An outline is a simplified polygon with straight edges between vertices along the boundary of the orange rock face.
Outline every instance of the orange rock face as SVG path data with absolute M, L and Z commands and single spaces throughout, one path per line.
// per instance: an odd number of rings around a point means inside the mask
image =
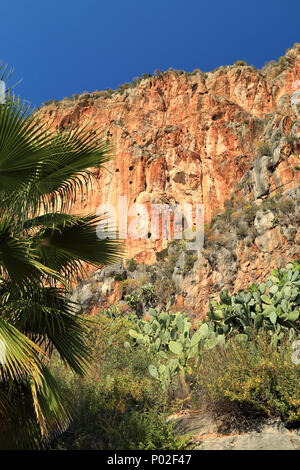
M 293 170 L 299 161 L 297 146 L 289 146 L 288 138 L 292 128 L 295 136 L 300 129 L 300 106 L 292 96 L 300 87 L 300 56 L 299 47 L 295 47 L 286 54 L 287 68 L 280 72 L 279 66 L 270 65 L 261 71 L 248 66 L 227 66 L 208 73 L 198 72 L 191 74 L 168 72 L 142 80 L 137 86 L 126 89 L 123 93 L 115 92 L 108 97 L 100 93 L 80 96 L 78 100 L 63 101 L 57 105 L 51 104 L 43 107 L 39 112 L 41 119 L 52 123 L 53 127 L 63 130 L 73 125 L 88 125 L 99 130 L 114 145 L 114 158 L 102 173 L 96 175 L 99 184 L 92 189 L 82 207 L 76 207 L 75 212 L 95 212 L 100 204 L 111 204 L 118 209 L 120 196 L 127 196 L 127 206 L 137 203 L 149 207 L 151 203 L 184 204 L 204 204 L 205 220 L 209 221 L 216 211 L 223 208 L 224 203 L 237 188 L 246 196 L 258 198 L 279 189 L 284 190 L 299 185 L 299 172 Z M 126 243 L 126 258 L 136 257 L 137 261 L 152 263 L 155 259 L 155 253 L 166 246 L 168 240 L 134 239 L 127 238 Z M 258 147 L 262 140 L 269 141 L 275 159 L 270 165 L 270 156 L 259 155 Z M 150 238 L 151 230 L 150 223 L 147 229 Z

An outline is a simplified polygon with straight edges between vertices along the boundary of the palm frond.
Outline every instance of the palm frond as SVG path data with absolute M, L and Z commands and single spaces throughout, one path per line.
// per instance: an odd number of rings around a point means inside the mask
M 0 382 L 0 450 L 18 450 L 43 449 L 48 439 L 66 430 L 70 423 L 71 417 L 70 410 L 70 402 L 68 397 L 51 374 L 46 366 L 41 365 L 39 380 L 37 381 L 30 378 L 25 381 L 19 382 Z
M 88 330 L 89 322 L 85 319 L 75 314 L 75 308 L 77 305 L 69 300 L 65 295 L 64 290 L 56 287 L 34 286 L 36 285 L 28 286 L 13 291 L 8 283 L 3 283 L 0 286 L 0 300 L 4 318 L 8 318 L 13 326 L 21 331 L 36 344 L 38 345 L 50 356 L 54 347 L 63 361 L 67 363 L 75 372 L 82 375 L 90 359 L 90 352 L 86 340 Z
M 71 416 L 68 409 L 70 404 L 68 399 L 61 389 L 59 385 L 52 375 L 47 367 L 43 366 L 41 370 L 40 380 L 38 381 L 31 380 L 31 388 L 34 408 L 41 430 L 42 437 L 47 439 L 47 438 L 61 432 L 65 431 L 71 421 Z
M 14 194 L 18 191 L 25 188 L 25 184 L 35 177 L 37 170 L 41 165 L 46 163 L 48 155 L 44 150 L 47 143 L 51 138 L 51 135 L 47 135 L 47 130 L 44 125 L 39 125 L 35 117 L 30 112 L 28 115 L 29 106 L 26 106 L 18 100 L 12 102 L 8 100 L 2 105 L 0 105 L 0 185 L 1 191 L 5 191 L 8 195 Z M 52 161 L 48 161 L 49 166 Z
M 41 359 L 45 353 L 32 341 L 7 321 L 0 316 L 0 339 L 5 348 L 5 360 L 2 361 L 0 368 L 0 381 L 15 380 L 19 381 L 26 378 L 28 375 L 33 377 L 37 380 L 40 374 L 39 370 Z
M 123 251 L 122 243 L 118 240 L 108 237 L 112 236 L 111 231 L 106 231 L 107 239 L 100 239 L 97 235 L 97 228 L 104 224 L 103 218 L 90 215 L 85 216 L 78 216 L 66 217 L 63 223 L 55 224 L 53 216 L 52 227 L 49 226 L 50 218 L 48 218 L 48 226 L 40 230 L 34 239 L 42 263 L 51 269 L 63 272 L 68 279 L 78 278 L 82 278 L 82 261 L 95 266 L 101 266 L 119 261 Z
M 101 139 L 99 130 L 89 130 L 87 126 L 62 133 L 50 130 L 49 124 L 42 124 L 27 106 L 10 93 L 10 87 L 4 104 L 0 104 L 0 202 L 1 206 L 0 225 L 0 340 L 5 346 L 5 360 L 0 363 L 0 432 L 6 438 L 0 439 L 0 448 L 42 448 L 44 440 L 54 433 L 63 431 L 71 421 L 65 396 L 45 365 L 54 350 L 75 373 L 83 374 L 91 357 L 85 340 L 88 329 L 87 321 L 74 314 L 74 305 L 68 300 L 65 289 L 56 287 L 58 282 L 65 286 L 65 282 L 83 278 L 85 263 L 100 266 L 118 261 L 123 251 L 122 244 L 114 238 L 112 230 L 106 231 L 104 238 L 97 236 L 105 224 L 102 218 L 92 215 L 80 216 L 67 213 L 75 202 L 84 197 L 94 181 L 95 169 L 101 169 L 111 158 L 111 148 L 106 141 Z M 0 79 L 9 80 L 11 76 L 6 67 L 0 69 Z
M 5 82 L 6 86 L 6 92 L 9 97 L 9 95 L 11 90 L 17 86 L 22 80 L 17 81 L 14 85 L 8 86 L 8 83 L 12 76 L 14 71 L 11 67 L 8 71 L 8 66 L 6 63 L 5 65 L 1 64 L 0 67 L 0 80 Z
M 43 445 L 41 431 L 34 410 L 31 388 L 25 382 L 7 382 L 0 382 L 0 450 L 20 450 L 41 449 Z
M 15 228 L 12 218 L 8 217 L 2 217 L 0 220 L 0 272 L 3 277 L 8 277 L 16 284 L 22 284 L 25 282 L 39 281 L 40 277 L 44 274 L 51 275 L 57 279 L 61 278 L 58 273 L 56 273 L 47 266 L 42 265 L 30 244 L 30 241 L 21 237 L 15 237 L 13 234 Z
M 0 392 L 0 407 L 2 418 L 0 422 L 0 428 L 9 425 L 10 419 L 14 420 L 14 416 L 9 413 L 7 407 L 7 402 L 3 396 L 3 388 L 13 380 L 13 387 L 21 383 L 26 384 L 30 387 L 32 403 L 41 432 L 42 436 L 47 437 L 52 433 L 63 431 L 70 422 L 70 415 L 68 410 L 64 403 L 60 388 L 43 362 L 44 358 L 44 353 L 39 347 L 16 328 L 0 317 L 0 339 L 5 346 L 5 358 L 0 367 L 0 390 L 2 393 L 2 400 Z M 19 394 L 19 399 L 23 398 Z M 15 439 L 12 435 L 11 439 Z
M 37 195 L 41 196 L 45 209 L 54 211 L 58 209 L 64 211 L 70 209 L 75 201 L 87 194 L 89 188 L 92 184 L 94 179 L 92 169 L 98 169 L 102 168 L 104 164 L 112 158 L 111 151 L 111 147 L 105 140 L 101 139 L 98 130 L 87 130 L 86 126 L 82 128 L 73 129 L 63 134 L 58 132 L 52 136 L 51 140 L 47 145 L 47 151 L 52 164 L 43 166 L 30 190 L 36 191 Z

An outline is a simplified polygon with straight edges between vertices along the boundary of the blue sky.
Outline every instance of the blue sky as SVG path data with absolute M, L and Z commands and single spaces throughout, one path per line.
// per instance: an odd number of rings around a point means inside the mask
M 14 80 L 24 79 L 16 90 L 22 99 L 28 99 L 34 107 L 50 99 L 59 99 L 86 90 L 91 91 L 117 87 L 144 73 L 151 73 L 156 69 L 165 70 L 170 67 L 192 71 L 195 67 L 205 71 L 243 59 L 259 68 L 268 60 L 277 59 L 296 42 L 300 42 L 299 24 L 300 20 L 300 0 L 264 0 L 248 2 L 232 0 L 211 1 L 193 0 L 59 0 L 12 0 L 1 5 L 0 18 L 0 61 L 14 68 Z

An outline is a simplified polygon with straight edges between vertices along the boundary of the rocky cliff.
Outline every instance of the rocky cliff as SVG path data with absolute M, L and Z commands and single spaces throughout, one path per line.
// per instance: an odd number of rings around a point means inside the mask
M 72 126 L 87 125 L 100 131 L 114 145 L 114 158 L 101 174 L 96 174 L 99 184 L 94 186 L 83 206 L 74 208 L 78 212 L 95 212 L 100 204 L 109 203 L 118 208 L 119 196 L 126 196 L 128 207 L 137 202 L 149 208 L 150 204 L 204 204 L 206 226 L 204 251 L 198 259 L 194 253 L 186 253 L 182 243 L 168 246 L 168 240 L 153 240 L 148 227 L 148 239 L 126 240 L 126 258 L 135 258 L 138 263 L 156 266 L 156 277 L 148 275 L 147 282 L 159 282 L 166 279 L 166 265 L 172 287 L 168 292 L 175 297 L 177 303 L 198 312 L 203 312 L 207 305 L 208 298 L 222 288 L 235 290 L 262 279 L 276 263 L 299 256 L 299 193 L 297 189 L 300 179 L 299 145 L 300 127 L 300 44 L 296 44 L 276 63 L 269 63 L 260 71 L 241 62 L 231 66 L 224 66 L 206 74 L 199 70 L 189 73 L 173 70 L 141 78 L 114 91 L 86 93 L 73 98 L 47 104 L 39 110 L 39 116 L 62 132 Z M 119 268 L 111 276 L 110 281 L 98 275 L 88 284 L 88 299 L 104 305 L 104 300 L 122 301 L 122 295 L 115 284 L 120 277 Z M 144 278 L 150 272 L 147 266 L 142 269 Z

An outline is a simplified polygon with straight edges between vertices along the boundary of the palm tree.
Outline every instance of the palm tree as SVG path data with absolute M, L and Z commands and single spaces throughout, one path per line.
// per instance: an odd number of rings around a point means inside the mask
M 71 419 L 66 398 L 48 368 L 50 358 L 54 350 L 75 373 L 83 374 L 89 359 L 89 351 L 84 340 L 88 328 L 86 320 L 75 314 L 74 304 L 68 300 L 67 292 L 70 284 L 84 276 L 84 265 L 88 263 L 97 266 L 117 261 L 121 254 L 121 246 L 117 240 L 97 238 L 96 227 L 102 220 L 92 215 L 73 215 L 70 211 L 74 202 L 86 192 L 93 178 L 92 168 L 100 168 L 111 158 L 108 144 L 99 139 L 99 132 L 82 129 L 72 129 L 63 133 L 54 132 L 40 122 L 33 113 L 8 90 L 6 100 L 0 107 L 0 327 L 0 342 L 5 348 L 5 355 L 0 364 L 0 449 L 42 448 L 44 443 L 49 437 L 66 429 Z M 7 81 L 6 69 L 0 69 L 0 79 Z

